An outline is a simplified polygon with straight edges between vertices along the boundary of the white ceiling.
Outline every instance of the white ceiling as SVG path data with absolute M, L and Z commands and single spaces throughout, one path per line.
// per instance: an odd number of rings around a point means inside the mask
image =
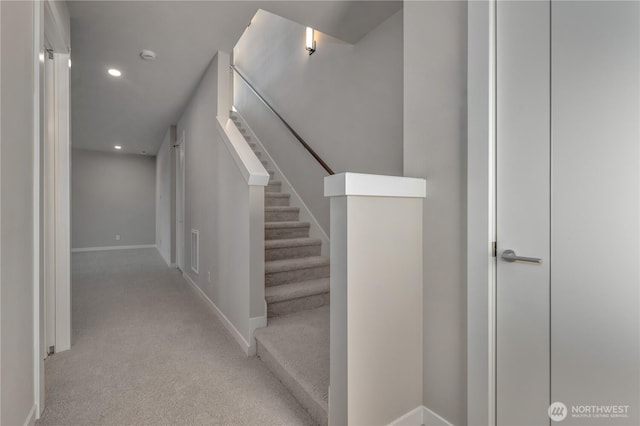
M 122 144 L 124 152 L 139 153 L 143 150 L 155 154 L 169 125 L 176 123 L 207 65 L 218 50 L 230 52 L 258 8 L 264 9 L 312 27 L 348 42 L 355 42 L 402 7 L 402 1 L 235 1 L 70 1 L 71 31 L 72 141 L 75 148 L 112 151 L 115 144 Z M 142 49 L 151 49 L 157 53 L 157 59 L 153 62 L 140 60 L 139 54 Z M 112 78 L 105 72 L 112 67 L 120 69 L 123 74 L 121 78 Z

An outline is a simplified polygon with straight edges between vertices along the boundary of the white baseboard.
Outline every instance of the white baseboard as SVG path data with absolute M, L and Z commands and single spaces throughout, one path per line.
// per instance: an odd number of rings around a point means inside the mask
M 252 344 L 249 344 L 238 330 L 224 314 L 191 278 L 188 274 L 183 272 L 182 275 L 191 288 L 207 305 L 214 313 L 223 324 L 227 330 L 235 339 L 248 357 L 251 353 L 255 354 L 256 350 L 255 345 L 255 341 L 252 334 Z
M 34 402 L 34 404 L 28 414 L 28 415 L 23 424 L 25 426 L 33 426 L 35 425 L 37 409 L 37 406 Z
M 160 249 L 161 248 L 157 245 L 155 245 L 155 247 L 160 255 L 163 259 L 169 268 L 174 267 L 175 267 L 175 264 L 173 263 L 166 257 L 165 256 Z
M 426 426 L 453 426 L 453 424 L 444 418 L 433 411 L 424 406 L 423 407 L 423 422 L 422 424 Z
M 136 245 L 114 246 L 95 247 L 77 248 L 72 248 L 71 252 L 89 252 L 96 251 L 117 250 L 130 249 L 153 248 L 158 248 L 153 243 L 148 245 Z
M 423 425 L 422 418 L 423 420 L 423 407 L 417 407 L 395 420 L 391 422 L 388 426 L 416 426 Z
M 252 356 L 256 355 L 256 345 L 254 335 L 255 330 L 259 328 L 267 327 L 267 316 L 265 315 L 263 316 L 250 318 L 250 328 L 251 344 L 249 349 L 248 356 Z M 266 313 L 266 306 L 265 310 Z M 266 305 L 266 301 L 265 304 Z
M 453 426 L 451 423 L 436 413 L 424 406 L 419 406 L 390 423 L 389 426 Z

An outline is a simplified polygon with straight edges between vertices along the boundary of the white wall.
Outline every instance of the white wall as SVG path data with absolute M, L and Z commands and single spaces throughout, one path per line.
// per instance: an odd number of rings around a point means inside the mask
M 72 248 L 137 245 L 155 245 L 155 195 L 156 187 L 155 157 L 149 156 L 72 149 Z M 116 240 L 116 235 L 120 235 L 120 240 Z
M 458 426 L 466 423 L 466 336 L 466 128 L 467 4 L 461 1 L 404 1 L 404 175 L 427 178 L 427 195 L 424 212 L 424 405 Z
M 234 49 L 234 63 L 254 84 L 258 90 L 327 163 L 336 173 L 344 171 L 398 175 L 402 174 L 402 62 L 403 58 L 402 41 L 403 16 L 400 10 L 366 35 L 355 46 L 316 32 L 317 50 L 311 57 L 304 49 L 305 27 L 297 23 L 260 10 Z M 329 232 L 329 202 L 323 197 L 322 180 L 326 173 L 275 118 L 259 102 L 237 78 L 234 87 L 234 104 L 246 120 L 327 233 Z
M 0 423 L 4 425 L 23 425 L 34 407 L 34 298 L 33 271 L 35 251 L 33 244 L 33 199 L 34 75 L 34 62 L 38 54 L 34 50 L 34 2 L 5 2 L 0 4 L 0 38 L 1 42 L 0 93 L 0 117 L 1 123 L 0 144 L 0 207 L 1 211 L 0 290 Z
M 219 52 L 210 63 L 177 124 L 178 139 L 185 134 L 185 213 L 184 224 L 185 246 L 185 273 L 228 320 L 227 326 L 235 328 L 234 336 L 246 350 L 252 340 L 250 318 L 265 316 L 263 268 L 261 274 L 261 294 L 259 306 L 252 306 L 251 276 L 254 265 L 264 265 L 263 242 L 258 246 L 261 259 L 252 258 L 251 243 L 250 212 L 252 203 L 258 202 L 262 211 L 262 194 L 256 199 L 255 187 L 249 186 L 218 130 L 216 122 L 218 112 L 218 78 L 218 60 L 223 54 Z M 190 268 L 192 254 L 190 241 L 192 229 L 198 230 L 200 242 L 199 274 Z M 228 54 L 223 57 L 228 65 Z
M 174 167 L 175 163 L 173 155 L 175 140 L 175 126 L 171 126 L 167 131 L 156 156 L 156 234 L 155 243 L 160 253 L 168 264 L 174 263 L 173 244 L 173 236 L 175 232 L 175 222 L 171 207 L 175 205 L 175 183 L 172 185 L 175 175 Z

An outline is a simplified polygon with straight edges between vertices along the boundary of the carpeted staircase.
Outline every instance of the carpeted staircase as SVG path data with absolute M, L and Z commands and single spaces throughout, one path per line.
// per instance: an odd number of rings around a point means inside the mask
M 322 241 L 309 235 L 310 223 L 299 220 L 299 208 L 290 206 L 290 194 L 281 192 L 282 182 L 274 179 L 274 172 L 260 150 L 260 146 L 253 141 L 242 120 L 232 111 L 231 118 L 272 177 L 265 191 L 265 296 L 267 304 L 268 327 L 256 330 L 257 354 L 270 369 L 287 387 L 318 424 L 326 425 L 328 416 L 329 332 L 329 259 L 320 255 Z

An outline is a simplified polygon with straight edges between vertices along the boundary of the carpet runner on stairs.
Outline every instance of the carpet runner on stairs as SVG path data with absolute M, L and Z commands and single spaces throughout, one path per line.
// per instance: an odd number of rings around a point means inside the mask
M 329 339 L 329 259 L 321 256 L 322 240 L 310 237 L 310 223 L 299 220 L 300 208 L 290 206 L 290 194 L 282 192 L 282 182 L 274 179 L 275 172 L 258 144 L 251 140 L 250 133 L 232 111 L 231 118 L 270 174 L 270 180 L 265 192 L 265 296 L 267 304 L 268 326 L 256 331 L 257 354 L 270 369 L 287 387 L 318 424 L 326 425 L 328 417 Z
M 259 357 L 290 391 L 318 424 L 323 425 L 328 425 L 329 350 L 329 306 L 325 306 L 311 310 L 306 310 L 284 316 L 280 316 L 270 319 L 270 323 L 267 327 L 256 330 L 257 352 Z

